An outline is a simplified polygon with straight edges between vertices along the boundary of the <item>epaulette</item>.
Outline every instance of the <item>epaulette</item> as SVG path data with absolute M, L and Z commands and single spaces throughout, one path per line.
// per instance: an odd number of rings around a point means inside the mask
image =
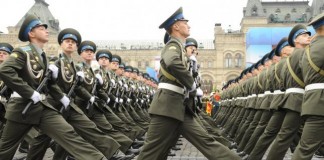
M 26 45 L 28 46 L 25 46 L 19 47 L 20 49 L 26 52 L 32 50 L 30 46 Z

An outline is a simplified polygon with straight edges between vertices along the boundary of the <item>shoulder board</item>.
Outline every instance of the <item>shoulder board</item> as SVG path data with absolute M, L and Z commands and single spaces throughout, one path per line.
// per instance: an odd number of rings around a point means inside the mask
M 30 46 L 22 46 L 24 47 L 19 47 L 20 50 L 21 48 L 21 50 L 26 52 L 32 50 Z

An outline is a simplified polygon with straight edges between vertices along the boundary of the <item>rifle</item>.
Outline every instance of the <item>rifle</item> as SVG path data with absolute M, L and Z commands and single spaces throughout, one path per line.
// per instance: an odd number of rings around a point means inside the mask
M 78 76 L 76 76 L 76 78 L 67 95 L 66 96 L 70 99 L 72 94 L 73 94 L 75 88 L 82 79 L 82 77 Z M 66 112 L 67 114 L 70 109 L 70 105 L 69 105 L 65 108 L 62 104 L 62 108 L 61 106 L 60 112 L 63 116 L 64 117 L 66 116 Z
M 48 70 L 46 73 L 44 78 L 40 84 L 37 88 L 36 91 L 39 92 L 44 88 L 47 83 L 48 80 L 50 80 L 52 72 L 51 70 Z M 22 118 L 24 119 L 26 118 L 26 114 L 28 111 L 33 102 L 31 99 L 28 104 L 27 104 L 22 112 Z
M 90 103 L 90 99 L 87 105 L 86 109 L 88 112 L 88 114 L 92 113 L 93 109 L 93 106 L 91 102 Z M 97 83 L 98 83 L 97 79 L 95 79 L 94 86 L 91 92 L 91 95 L 94 96 L 96 91 Z
M 9 87 L 5 86 L 1 89 L 0 94 L 1 97 L 7 89 Z

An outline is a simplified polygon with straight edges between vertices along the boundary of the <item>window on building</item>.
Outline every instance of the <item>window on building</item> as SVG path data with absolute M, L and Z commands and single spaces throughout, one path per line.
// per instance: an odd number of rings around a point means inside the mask
M 225 68 L 230 68 L 232 65 L 232 56 L 229 52 L 227 55 L 226 53 L 225 60 Z
M 270 14 L 269 17 L 269 21 L 271 22 L 275 22 L 275 16 L 272 14 Z
M 234 63 L 235 61 L 235 67 L 239 68 L 242 67 L 242 63 L 243 59 L 242 58 L 242 54 L 238 53 L 235 55 Z
M 291 12 L 294 13 L 296 12 L 296 8 L 293 8 Z
M 145 67 L 149 67 L 150 66 L 149 61 L 146 61 L 145 63 Z
M 281 11 L 280 8 L 277 8 L 275 12 L 278 13 L 282 12 Z
M 208 60 L 208 68 L 213 68 L 213 64 L 212 60 Z
M 262 12 L 267 13 L 267 10 L 265 9 L 262 10 L 264 11 Z
M 255 4 L 252 8 L 251 12 L 251 16 L 257 16 L 258 15 L 257 12 L 257 6 Z
M 291 16 L 288 12 L 288 14 L 286 14 L 285 19 L 285 21 L 290 21 L 291 20 Z
M 307 8 L 306 11 L 307 12 L 311 12 L 311 8 Z
M 204 68 L 204 61 L 203 59 L 200 63 L 200 68 Z

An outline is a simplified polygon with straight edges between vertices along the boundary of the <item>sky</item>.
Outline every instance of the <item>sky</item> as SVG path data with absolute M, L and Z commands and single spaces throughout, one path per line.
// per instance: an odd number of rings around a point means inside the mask
M 60 29 L 69 28 L 76 28 L 81 34 L 83 39 L 94 40 L 162 40 L 166 31 L 157 27 L 162 23 L 180 7 L 183 7 L 183 13 L 185 18 L 189 20 L 191 37 L 203 40 L 214 39 L 214 27 L 215 23 L 221 23 L 223 28 L 228 29 L 230 24 L 232 30 L 239 30 L 241 20 L 243 16 L 243 7 L 247 5 L 247 0 L 157 0 L 70 0 L 44 0 L 49 4 L 49 8 L 53 16 L 60 21 Z M 32 6 L 36 2 L 33 0 L 1 0 L 0 19 L 0 31 L 7 33 L 6 27 L 16 25 L 17 23 Z

